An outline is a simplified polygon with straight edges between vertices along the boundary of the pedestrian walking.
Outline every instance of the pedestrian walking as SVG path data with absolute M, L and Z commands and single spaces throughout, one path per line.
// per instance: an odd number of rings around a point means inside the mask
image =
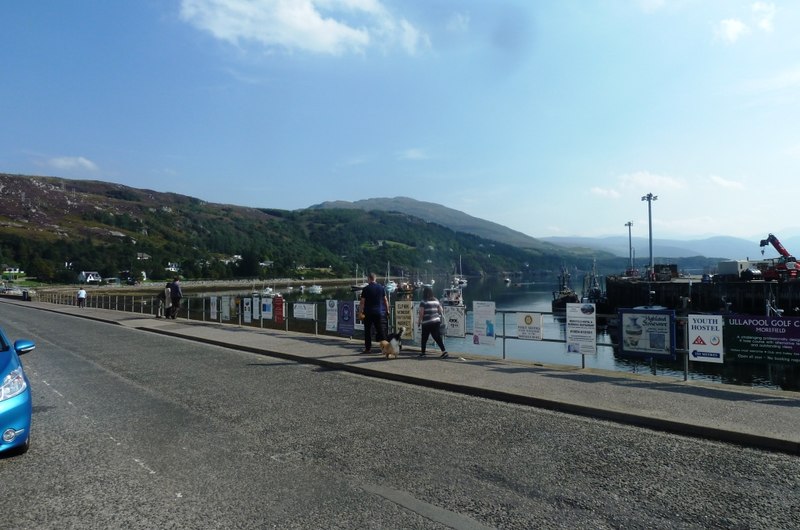
M 180 309 L 182 296 L 182 291 L 179 278 L 175 277 L 171 283 L 169 284 L 171 307 L 169 315 L 169 318 L 176 319 L 178 313 Z
M 155 301 L 155 318 L 160 319 L 158 318 L 166 317 L 166 303 L 167 297 L 166 293 L 168 290 L 168 283 L 167 287 L 160 289 Z
M 420 304 L 419 317 L 419 321 L 422 333 L 421 340 L 421 350 L 420 357 L 426 357 L 426 346 L 428 338 L 432 336 L 435 342 L 439 347 L 441 351 L 440 358 L 446 358 L 449 356 L 444 344 L 441 334 L 441 326 L 443 318 L 443 309 L 441 303 L 434 295 L 431 287 L 425 287 L 423 291 L 423 299 Z
M 78 307 L 83 308 L 84 308 L 86 304 L 87 294 L 86 290 L 82 287 L 81 287 L 77 293 L 77 303 Z
M 359 313 L 364 323 L 364 327 L 365 341 L 363 353 L 370 353 L 372 341 L 372 330 L 374 327 L 375 335 L 375 340 L 379 342 L 385 339 L 387 333 L 388 319 L 390 311 L 390 307 L 387 295 L 384 287 L 376 282 L 376 274 L 371 272 L 368 276 L 368 283 L 362 290 L 359 303 Z

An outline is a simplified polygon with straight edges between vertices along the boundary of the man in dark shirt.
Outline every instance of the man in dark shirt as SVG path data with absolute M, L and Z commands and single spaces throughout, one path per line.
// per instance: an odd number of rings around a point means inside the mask
M 388 317 L 390 310 L 389 302 L 384 287 L 376 282 L 376 277 L 375 273 L 370 273 L 368 277 L 368 284 L 363 288 L 360 296 L 359 309 L 359 314 L 363 316 L 365 339 L 365 346 L 362 353 L 371 353 L 372 330 L 373 326 L 375 330 L 375 340 L 379 342 L 385 339 L 385 330 L 387 329 Z

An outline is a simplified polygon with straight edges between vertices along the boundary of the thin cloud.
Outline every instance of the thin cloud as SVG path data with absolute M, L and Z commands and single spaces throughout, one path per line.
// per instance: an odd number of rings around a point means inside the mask
M 593 194 L 602 197 L 610 198 L 615 199 L 619 198 L 621 196 L 619 192 L 615 190 L 597 187 L 592 187 L 590 191 Z
M 752 9 L 753 13 L 756 18 L 756 25 L 761 29 L 770 33 L 773 29 L 773 22 L 776 12 L 775 4 L 758 1 L 752 5 Z
M 745 186 L 742 182 L 730 180 L 724 178 L 716 175 L 713 175 L 708 178 L 715 186 L 724 188 L 728 189 L 739 190 L 744 190 Z
M 47 166 L 60 170 L 72 170 L 76 169 L 92 171 L 96 171 L 98 167 L 95 163 L 88 159 L 78 156 L 80 157 L 62 157 L 52 158 L 46 161 Z
M 468 31 L 470 24 L 470 18 L 469 14 L 459 13 L 453 13 L 447 21 L 445 27 L 448 32 L 457 33 L 465 33 Z
M 657 193 L 663 190 L 681 190 L 686 188 L 687 184 L 683 179 L 651 173 L 646 171 L 640 171 L 638 172 L 622 175 L 618 179 L 622 188 L 640 193 Z
M 743 22 L 737 19 L 724 19 L 715 27 L 715 33 L 718 38 L 732 44 L 739 40 L 743 36 L 749 34 L 751 31 L 749 27 Z
M 254 43 L 269 49 L 278 48 L 339 56 L 348 53 L 362 53 L 371 46 L 387 46 L 397 42 L 409 53 L 415 53 L 420 47 L 429 45 L 429 39 L 425 34 L 405 19 L 395 17 L 377 0 L 182 0 L 180 14 L 184 21 L 220 40 L 239 46 Z
M 399 159 L 404 160 L 425 160 L 429 158 L 429 157 L 424 150 L 416 148 L 412 148 L 406 150 L 399 154 Z
M 638 4 L 643 11 L 649 13 L 657 11 L 665 6 L 665 0 L 638 0 Z

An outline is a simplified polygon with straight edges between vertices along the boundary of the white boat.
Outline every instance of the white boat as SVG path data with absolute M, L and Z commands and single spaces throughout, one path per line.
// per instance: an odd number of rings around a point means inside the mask
M 390 279 L 390 264 L 391 263 L 387 262 L 387 269 L 386 282 L 384 286 L 387 293 L 390 294 L 397 289 L 397 283 Z
M 452 286 L 443 290 L 442 299 L 441 297 L 440 301 L 443 306 L 459 306 L 463 307 L 465 305 L 464 303 L 462 291 L 461 287 L 457 285 L 452 285 Z
M 351 285 L 351 291 L 356 292 L 363 290 L 363 289 L 367 284 L 368 286 L 368 282 L 364 281 L 364 282 Z M 359 271 L 358 265 L 356 265 L 356 269 L 355 278 L 359 277 L 358 271 Z
M 467 279 L 463 275 L 461 267 L 461 256 L 459 256 L 459 269 L 457 274 L 454 274 L 453 285 L 461 286 L 462 287 L 467 285 Z
M 321 285 L 314 284 L 314 285 L 309 286 L 305 291 L 311 294 L 322 294 L 322 289 Z

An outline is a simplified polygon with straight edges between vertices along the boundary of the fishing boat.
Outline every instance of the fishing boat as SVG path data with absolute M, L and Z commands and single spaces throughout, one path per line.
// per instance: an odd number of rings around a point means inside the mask
M 443 306 L 457 306 L 462 307 L 465 305 L 461 286 L 454 284 L 449 287 L 444 289 L 440 301 Z
M 561 272 L 558 277 L 559 281 L 559 285 L 558 290 L 553 291 L 552 312 L 557 313 L 565 313 L 567 303 L 580 303 L 580 299 L 575 291 L 571 288 L 570 275 L 566 268 L 562 266 Z

